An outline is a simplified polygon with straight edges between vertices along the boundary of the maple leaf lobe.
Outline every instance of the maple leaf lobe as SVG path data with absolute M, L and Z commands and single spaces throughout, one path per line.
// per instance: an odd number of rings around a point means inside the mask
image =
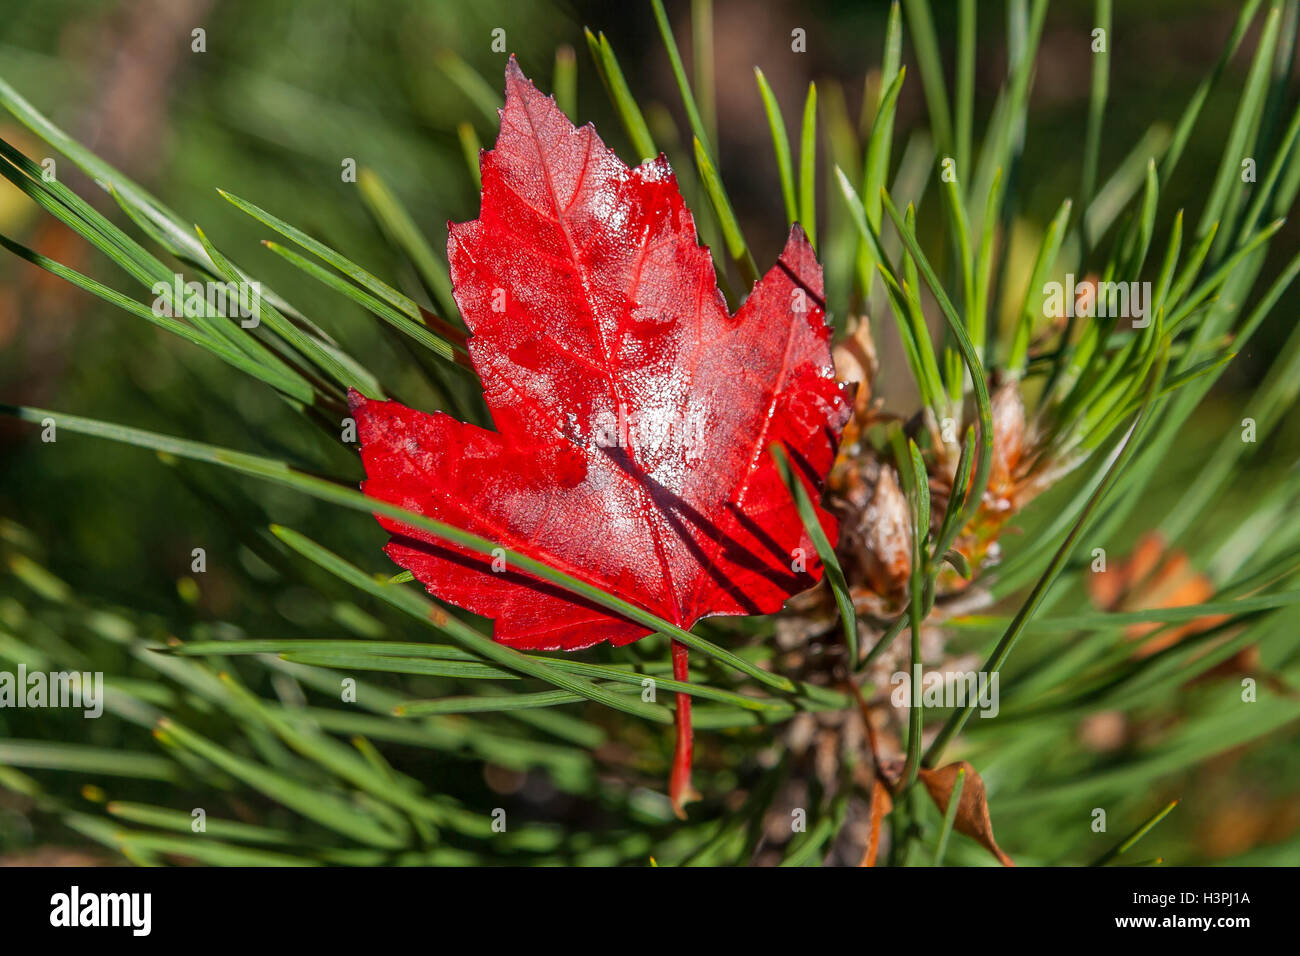
M 718 289 L 711 256 L 697 241 L 694 224 L 664 156 L 631 169 L 606 148 L 590 124 L 579 129 L 525 78 L 512 58 L 506 72 L 506 96 L 496 148 L 481 154 L 482 202 L 479 219 L 449 227 L 448 251 L 455 297 L 472 335 L 468 346 L 496 431 L 353 394 L 369 494 L 483 536 L 562 570 L 684 627 L 711 614 L 770 613 L 821 577 L 817 556 L 767 450 L 774 441 L 783 444 L 815 500 L 850 408 L 833 371 L 822 305 L 822 276 L 813 251 L 796 225 L 779 259 L 733 316 Z M 380 516 L 393 538 L 386 551 L 439 598 L 495 620 L 494 639 L 524 649 L 577 649 L 605 640 L 624 645 L 649 629 L 493 560 Z M 819 509 L 819 518 L 834 540 L 834 519 Z

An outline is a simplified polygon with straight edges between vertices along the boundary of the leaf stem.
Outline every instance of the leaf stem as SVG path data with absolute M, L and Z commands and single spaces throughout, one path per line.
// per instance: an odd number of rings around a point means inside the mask
M 684 805 L 699 799 L 699 794 L 693 787 L 691 781 L 693 758 L 693 734 L 691 718 L 691 699 L 689 694 L 677 693 L 675 716 L 676 738 L 669 789 L 671 802 L 676 816 L 680 819 L 686 819 Z M 671 647 L 674 680 L 685 681 L 689 679 L 689 649 L 677 640 L 672 640 Z

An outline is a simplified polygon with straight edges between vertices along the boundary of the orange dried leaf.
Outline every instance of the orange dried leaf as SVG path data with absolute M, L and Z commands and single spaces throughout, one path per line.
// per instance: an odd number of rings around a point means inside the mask
M 893 803 L 889 791 L 878 774 L 872 784 L 869 825 L 869 838 L 860 867 L 875 867 L 879 846 L 879 840 L 883 818 L 892 811 Z
M 975 840 L 992 853 L 1005 866 L 1014 866 L 1012 859 L 1000 849 L 994 838 L 985 789 L 982 779 L 970 763 L 961 761 L 936 769 L 921 769 L 920 777 L 929 794 L 941 813 L 946 813 L 953 789 L 960 771 L 965 770 L 965 780 L 961 793 L 954 823 L 954 830 Z
M 1211 580 L 1192 565 L 1186 553 L 1180 550 L 1166 550 L 1166 545 L 1159 533 L 1149 532 L 1141 537 L 1130 556 L 1113 568 L 1090 575 L 1087 589 L 1094 603 L 1101 609 L 1111 611 L 1129 611 L 1176 608 L 1206 603 L 1214 597 L 1215 589 Z M 1188 636 L 1204 632 L 1228 619 L 1223 615 L 1208 615 L 1175 627 L 1151 622 L 1130 625 L 1124 633 L 1129 640 L 1140 641 L 1157 631 L 1162 632 L 1143 642 L 1136 651 L 1136 656 L 1145 657 L 1171 646 Z

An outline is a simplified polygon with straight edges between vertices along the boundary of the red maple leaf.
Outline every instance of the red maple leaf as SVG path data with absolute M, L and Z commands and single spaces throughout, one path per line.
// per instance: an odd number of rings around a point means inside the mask
M 816 500 L 850 409 L 831 365 L 820 267 L 801 229 L 794 227 L 782 255 L 733 317 L 717 287 L 715 272 L 664 156 L 629 170 L 588 125 L 578 130 L 510 59 L 497 147 L 483 154 L 481 218 L 450 226 L 448 250 L 455 297 L 472 335 L 468 346 L 496 431 L 352 394 L 366 472 L 365 493 L 480 535 L 567 572 L 687 629 L 704 615 L 771 613 L 822 575 L 816 552 L 768 451 L 781 442 Z M 495 620 L 494 640 L 519 648 L 576 650 L 606 640 L 620 646 L 650 633 L 649 629 L 496 560 L 379 516 L 393 536 L 386 552 L 440 599 Z M 834 541 L 835 519 L 819 510 L 820 521 Z

